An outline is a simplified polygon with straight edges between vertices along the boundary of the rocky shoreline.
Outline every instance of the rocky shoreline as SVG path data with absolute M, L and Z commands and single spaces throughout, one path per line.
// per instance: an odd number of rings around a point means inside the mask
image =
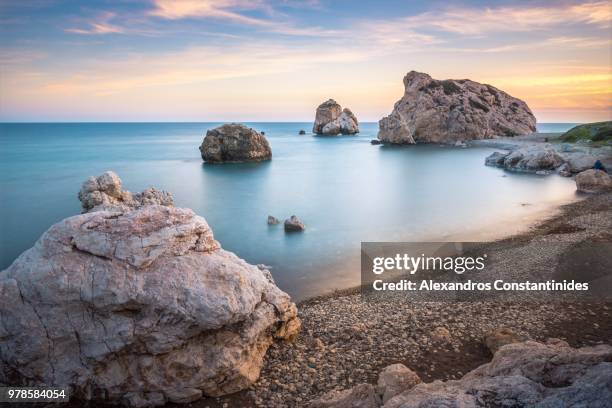
M 506 327 L 523 337 L 539 341 L 557 337 L 573 347 L 612 344 L 612 304 L 574 303 L 549 304 L 468 302 L 464 303 L 406 303 L 402 296 L 386 296 L 379 302 L 362 302 L 359 288 L 352 288 L 301 302 L 298 308 L 303 327 L 301 334 L 294 344 L 273 344 L 269 350 L 259 380 L 246 391 L 217 399 L 206 399 L 191 405 L 195 407 L 231 407 L 237 405 L 267 407 L 302 407 L 330 391 L 346 389 L 361 383 L 376 384 L 379 372 L 390 364 L 401 363 L 417 373 L 424 382 L 458 379 L 470 371 L 490 361 L 492 356 L 482 340 L 487 333 L 500 327 Z M 529 251 L 529 244 L 535 240 L 558 240 L 581 242 L 588 240 L 607 242 L 611 240 L 612 193 L 591 196 L 563 207 L 558 214 L 538 224 L 527 232 L 493 243 L 497 245 L 522 245 Z

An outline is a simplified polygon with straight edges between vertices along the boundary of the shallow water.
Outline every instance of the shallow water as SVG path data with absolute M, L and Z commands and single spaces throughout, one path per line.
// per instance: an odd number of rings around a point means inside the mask
M 361 241 L 482 240 L 494 238 L 523 229 L 537 217 L 559 204 L 575 198 L 575 186 L 571 179 L 507 173 L 501 170 L 484 166 L 484 159 L 494 149 L 427 146 L 388 147 L 371 145 L 370 140 L 376 137 L 377 123 L 363 123 L 359 136 L 317 137 L 310 134 L 298 136 L 299 129 L 311 130 L 309 123 L 258 123 L 249 125 L 265 133 L 273 149 L 273 160 L 267 163 L 211 165 L 202 164 L 198 149 L 206 129 L 220 125 L 215 123 L 0 124 L 1 215 L 0 268 L 6 267 L 53 223 L 80 212 L 77 192 L 84 178 L 112 169 L 120 175 L 126 188 L 134 192 L 152 186 L 172 192 L 178 206 L 189 207 L 207 219 L 224 248 L 233 251 L 250 262 L 270 265 L 278 285 L 298 299 L 359 283 L 359 249 Z M 307 226 L 305 233 L 285 234 L 281 225 L 270 227 L 265 222 L 269 213 L 282 220 L 295 213 Z M 562 131 L 572 125 L 543 124 L 539 131 Z

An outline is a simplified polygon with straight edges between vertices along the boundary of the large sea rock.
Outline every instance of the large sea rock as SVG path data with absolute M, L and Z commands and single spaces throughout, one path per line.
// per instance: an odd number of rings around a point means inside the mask
M 265 353 L 274 340 L 293 340 L 300 327 L 296 309 L 289 296 L 276 286 L 269 271 L 249 264 L 232 253 L 222 249 L 205 220 L 189 209 L 158 205 L 145 205 L 134 209 L 94 211 L 64 219 L 47 230 L 30 250 L 26 250 L 0 276 L 0 384 L 31 386 L 68 386 L 75 400 L 121 403 L 131 406 L 155 406 L 170 402 L 190 402 L 204 396 L 219 396 L 248 388 L 258 377 Z
M 272 159 L 272 152 L 269 143 L 263 134 L 259 133 L 253 129 L 241 124 L 232 123 L 208 130 L 206 135 L 199 149 L 202 157 L 204 161 L 212 163 L 221 163 L 252 162 L 268 160 Z
M 378 137 L 382 142 L 398 144 L 431 143 L 453 144 L 458 141 L 494 138 L 498 136 L 512 136 L 528 134 L 536 131 L 536 120 L 526 103 L 490 85 L 478 83 L 467 79 L 457 80 L 436 80 L 424 73 L 411 71 L 403 79 L 405 90 L 403 97 L 396 103 L 390 115 L 380 120 Z
M 318 106 L 316 113 L 315 121 L 313 127 L 313 133 L 327 135 L 350 134 L 359 133 L 358 120 L 349 108 L 343 108 L 335 100 L 330 99 Z

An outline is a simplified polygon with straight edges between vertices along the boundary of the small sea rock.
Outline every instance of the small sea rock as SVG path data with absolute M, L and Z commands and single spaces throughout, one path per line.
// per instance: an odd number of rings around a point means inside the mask
M 267 219 L 267 224 L 270 225 L 275 225 L 280 223 L 280 220 L 275 217 L 271 215 L 269 215 Z
M 296 232 L 305 230 L 305 225 L 294 215 L 293 214 L 290 218 L 285 220 L 284 224 L 284 228 L 286 232 Z

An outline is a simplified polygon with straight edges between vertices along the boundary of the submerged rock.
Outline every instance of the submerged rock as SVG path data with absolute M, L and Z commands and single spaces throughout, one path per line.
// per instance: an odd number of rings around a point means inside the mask
M 305 135 L 306 134 L 305 129 L 304 131 L 303 129 L 299 131 L 299 135 Z
M 601 170 L 590 169 L 577 174 L 575 180 L 578 191 L 588 193 L 598 193 L 612 190 L 612 176 Z
M 284 228 L 286 232 L 297 232 L 305 230 L 305 225 L 294 215 L 293 214 L 290 218 L 285 220 L 284 224 Z
M 490 85 L 482 84 L 469 80 L 434 80 L 427 74 L 411 71 L 404 78 L 405 94 L 395 105 L 391 114 L 380 120 L 378 137 L 381 141 L 398 144 L 435 143 L 453 144 L 457 141 L 493 138 L 497 136 L 512 136 L 528 134 L 536 131 L 536 120 L 526 103 Z
M 261 134 L 256 131 L 241 124 L 232 123 L 223 125 L 214 129 L 208 130 L 206 135 L 199 149 L 202 157 L 204 161 L 212 163 L 225 163 L 248 162 L 270 160 L 272 157 L 272 151 L 266 138 Z
M 318 106 L 316 113 L 315 122 L 313 126 L 313 133 L 327 135 L 350 134 L 354 134 L 359 132 L 358 121 L 354 114 L 348 108 L 342 109 L 340 105 L 333 99 L 330 99 Z
M 273 282 L 270 272 L 249 264 L 220 247 L 206 221 L 188 209 L 146 204 L 136 209 L 91 212 L 67 218 L 50 227 L 33 246 L 16 259 L 10 267 L 0 273 L 0 382 L 33 386 L 68 386 L 74 401 L 96 400 L 133 406 L 153 406 L 171 402 L 190 402 L 203 396 L 220 396 L 247 388 L 258 378 L 265 353 L 273 340 L 293 340 L 300 326 L 295 305 Z M 107 175 L 101 180 L 102 190 L 111 197 L 120 197 L 117 180 Z
M 172 195 L 165 191 L 159 191 L 153 188 L 148 188 L 142 192 L 134 195 L 130 192 L 122 189 L 122 181 L 113 171 L 108 171 L 97 177 L 90 177 L 83 183 L 78 195 L 80 201 L 84 212 L 89 212 L 106 210 L 115 211 L 125 211 L 138 208 L 147 205 L 156 205 L 173 206 L 174 204 Z
M 511 171 L 530 172 L 534 173 L 541 170 L 554 170 L 564 164 L 564 158 L 549 144 L 533 144 L 520 147 L 507 153 L 496 152 L 489 156 L 485 160 L 485 164 L 492 166 L 501 167 Z

